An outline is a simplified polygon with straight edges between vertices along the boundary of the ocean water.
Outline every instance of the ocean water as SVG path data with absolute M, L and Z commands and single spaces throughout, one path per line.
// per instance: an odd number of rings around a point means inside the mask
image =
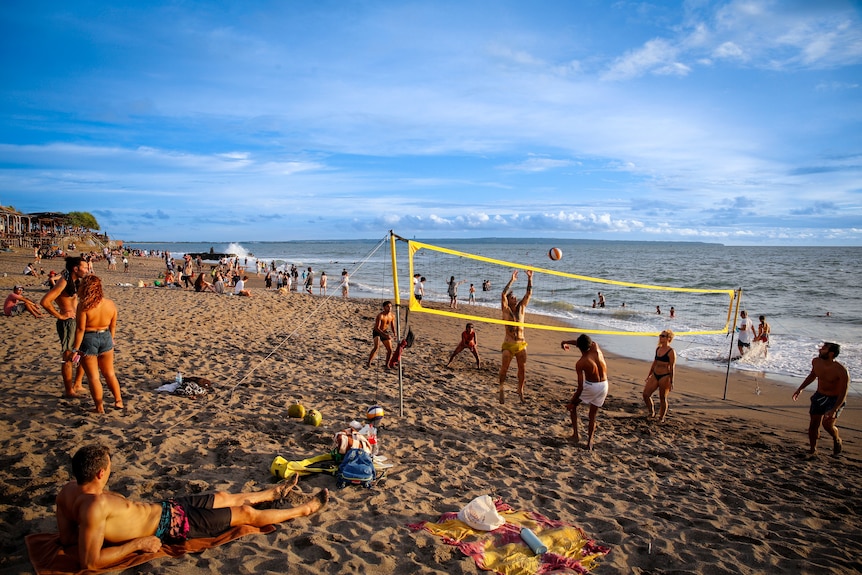
M 811 361 L 823 341 L 836 341 L 843 347 L 839 359 L 850 371 L 852 394 L 862 394 L 862 249 L 857 247 L 736 247 L 694 242 L 638 242 L 556 239 L 417 239 L 421 242 L 494 259 L 585 276 L 652 285 L 706 289 L 742 289 L 742 307 L 757 324 L 757 315 L 765 314 L 772 330 L 768 356 L 752 353 L 731 363 L 731 369 L 751 372 L 794 385 L 809 373 Z M 253 268 L 255 260 L 327 272 L 331 293 L 336 295 L 342 269 L 350 271 L 351 297 L 391 298 L 394 292 L 388 236 L 379 240 L 268 242 L 174 243 L 126 242 L 129 247 L 147 250 L 170 250 L 175 257 L 190 252 L 234 253 Z M 666 316 L 673 299 L 655 300 L 655 294 L 624 292 L 612 285 L 598 287 L 608 298 L 606 309 L 593 309 L 591 303 L 596 291 L 553 289 L 538 285 L 529 310 L 554 316 L 577 328 L 629 332 L 657 331 L 670 328 L 678 332 L 698 329 L 694 311 L 680 301 L 676 320 Z M 476 284 L 477 304 L 497 308 L 500 289 L 507 280 L 512 268 L 474 266 L 472 260 L 452 264 L 452 270 L 436 264 L 426 251 L 417 253 L 417 264 L 427 263 L 429 269 L 414 270 L 427 276 L 426 299 L 447 303 L 446 282 L 451 274 L 469 282 L 459 288 L 459 301 L 466 302 L 469 283 Z M 700 367 L 726 370 L 728 355 L 736 356 L 736 347 L 729 334 L 677 337 L 673 344 L 681 361 Z M 656 343 L 655 337 L 594 335 L 605 348 L 620 355 L 649 360 Z M 406 243 L 397 242 L 399 292 L 405 301 L 411 288 Z M 546 256 L 550 247 L 560 248 L 565 256 L 555 263 Z M 481 292 L 481 283 L 487 279 L 493 286 L 489 292 Z M 663 315 L 655 314 L 655 303 L 662 304 Z

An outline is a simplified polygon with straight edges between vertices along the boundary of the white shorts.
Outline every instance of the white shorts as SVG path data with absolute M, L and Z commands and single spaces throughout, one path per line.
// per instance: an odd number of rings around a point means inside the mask
M 598 407 L 602 407 L 608 393 L 608 383 L 606 379 L 605 381 L 597 382 L 584 381 L 583 389 L 579 398 L 582 403 L 594 405 Z

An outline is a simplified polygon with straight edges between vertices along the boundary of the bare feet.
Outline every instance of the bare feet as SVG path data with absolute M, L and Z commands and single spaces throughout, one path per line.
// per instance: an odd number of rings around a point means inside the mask
M 316 512 L 326 505 L 329 498 L 329 494 L 328 490 L 324 488 L 316 493 L 310 501 L 303 505 L 306 511 L 305 515 L 310 515 Z
M 116 409 L 124 409 L 124 404 L 122 400 L 118 400 L 120 401 L 116 401 L 114 405 Z
M 504 391 L 501 386 L 499 393 L 499 402 L 500 404 L 504 404 L 505 402 L 505 396 Z
M 841 439 L 836 437 L 833 441 L 833 454 L 835 455 L 839 455 L 842 451 L 843 447 L 843 443 Z
M 105 413 L 104 406 L 102 402 L 96 402 L 95 406 L 93 410 L 94 413 L 100 413 L 104 414 Z

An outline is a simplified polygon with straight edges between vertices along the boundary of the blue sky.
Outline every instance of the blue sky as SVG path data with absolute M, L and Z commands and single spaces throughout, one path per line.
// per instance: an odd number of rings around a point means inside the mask
M 556 1 L 436 1 L 38 2 L 7 0 L 0 14 L 0 204 L 24 211 L 89 211 L 114 238 L 144 241 L 217 241 L 378 238 L 391 229 L 405 237 L 530 237 L 704 241 L 738 245 L 862 245 L 862 14 L 858 3 L 834 0 L 642 2 Z

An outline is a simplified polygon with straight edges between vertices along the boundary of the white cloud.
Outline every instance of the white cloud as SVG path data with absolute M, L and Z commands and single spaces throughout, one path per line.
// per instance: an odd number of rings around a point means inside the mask
M 527 172 L 541 172 L 554 169 L 567 167 L 578 164 L 571 160 L 561 160 L 557 159 L 533 157 L 516 164 L 507 164 L 500 166 L 500 169 L 507 170 Z
M 721 44 L 712 51 L 712 57 L 720 59 L 730 59 L 745 60 L 747 57 L 743 49 L 734 42 L 728 41 Z
M 605 80 L 622 80 L 641 76 L 659 68 L 663 68 L 674 63 L 678 50 L 670 41 L 659 38 L 648 41 L 643 47 L 636 50 L 630 51 L 615 61 L 604 75 Z

